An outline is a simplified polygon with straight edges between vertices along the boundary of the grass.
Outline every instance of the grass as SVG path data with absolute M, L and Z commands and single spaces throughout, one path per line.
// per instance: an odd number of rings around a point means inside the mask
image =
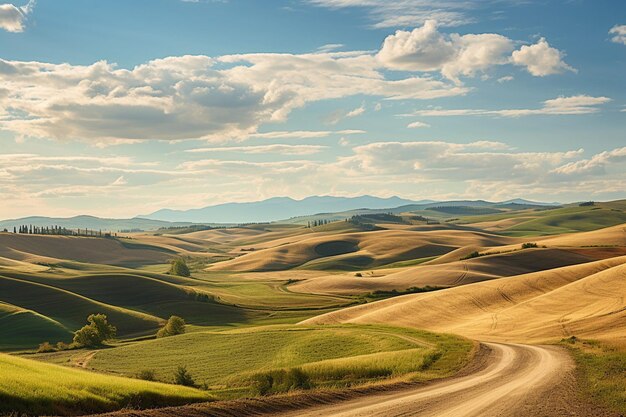
M 621 224 L 626 222 L 626 200 L 605 203 L 597 203 L 593 206 L 571 206 L 562 208 L 546 210 L 525 210 L 513 213 L 506 213 L 494 215 L 466 217 L 460 219 L 460 224 L 494 221 L 519 218 L 519 222 L 499 232 L 506 235 L 519 237 L 548 235 L 589 231 Z
M 604 343 L 570 338 L 561 342 L 570 349 L 576 362 L 578 378 L 585 393 L 592 402 L 600 404 L 617 412 L 621 415 L 626 415 L 626 348 L 622 346 L 614 346 Z
M 452 336 L 442 336 L 420 331 L 382 326 L 345 325 L 343 326 L 297 327 L 275 326 L 217 332 L 196 332 L 170 338 L 147 341 L 98 352 L 88 365 L 97 370 L 131 376 L 146 369 L 153 370 L 158 381 L 171 382 L 176 368 L 185 365 L 196 380 L 214 389 L 237 395 L 250 394 L 255 374 L 299 367 L 310 377 L 315 386 L 342 386 L 423 371 L 423 366 L 428 356 L 438 352 L 445 363 L 432 377 L 456 370 L 468 359 L 472 343 Z
M 195 389 L 98 374 L 77 369 L 73 369 L 26 359 L 0 354 L 0 413 L 75 415 L 111 411 L 127 407 L 138 407 L 145 408 L 169 405 L 176 405 L 211 400 L 212 396 L 205 392 Z

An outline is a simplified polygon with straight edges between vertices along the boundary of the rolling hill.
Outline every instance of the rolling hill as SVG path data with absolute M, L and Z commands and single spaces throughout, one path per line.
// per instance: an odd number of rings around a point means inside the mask
M 607 339 L 626 338 L 626 278 L 626 256 L 610 259 L 466 285 L 429 293 L 407 295 L 333 312 L 304 321 L 303 324 L 382 323 L 448 332 L 482 340 L 529 342 L 540 342 L 573 336 Z

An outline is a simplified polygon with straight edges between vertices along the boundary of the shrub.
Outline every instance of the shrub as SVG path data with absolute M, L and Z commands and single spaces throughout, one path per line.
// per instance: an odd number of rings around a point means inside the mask
M 171 316 L 168 320 L 164 327 L 160 329 L 157 333 L 157 338 L 167 337 L 186 333 L 185 332 L 185 320 L 177 316 Z
M 461 260 L 463 260 L 475 258 L 482 256 L 478 251 L 475 251 L 460 259 Z
M 142 370 L 137 374 L 137 378 L 142 380 L 149 381 L 154 381 L 156 380 L 155 373 L 153 370 Z
M 195 387 L 195 382 L 193 378 L 185 366 L 180 366 L 175 372 L 175 384 L 191 387 Z
M 116 334 L 116 328 L 108 323 L 106 315 L 102 314 L 93 314 L 88 317 L 89 324 L 75 332 L 73 340 L 73 343 L 78 346 L 86 346 L 90 347 L 101 346 L 103 342 L 114 338 Z
M 57 342 L 56 347 L 56 349 L 60 351 L 69 350 L 71 347 L 72 346 L 64 342 Z
M 358 272 L 356 274 L 355 272 L 355 277 L 362 277 L 362 273 Z
M 287 371 L 285 370 L 275 370 L 260 374 L 255 375 L 253 378 L 253 385 L 255 392 L 259 395 L 267 395 L 277 393 L 282 393 L 294 390 L 306 390 L 311 388 L 312 386 L 309 376 L 302 370 L 298 368 L 294 368 Z
M 55 352 L 56 350 L 54 346 L 53 346 L 48 342 L 44 342 L 40 344 L 37 351 L 39 353 L 46 353 Z
M 521 245 L 522 249 L 534 248 L 538 248 L 538 245 L 535 243 L 524 243 Z
M 172 275 L 176 275 L 185 277 L 189 277 L 191 274 L 188 266 L 183 258 L 178 258 L 171 261 L 170 269 L 168 273 Z

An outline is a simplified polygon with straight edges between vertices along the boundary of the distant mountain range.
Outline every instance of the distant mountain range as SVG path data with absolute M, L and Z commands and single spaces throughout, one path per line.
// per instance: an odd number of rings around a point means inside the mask
M 388 211 L 396 213 L 422 210 L 439 207 L 485 207 L 519 209 L 537 207 L 558 206 L 558 203 L 548 203 L 517 199 L 494 203 L 482 200 L 437 201 L 431 200 L 412 201 L 398 197 L 383 198 L 365 195 L 357 197 L 313 196 L 298 200 L 287 197 L 277 197 L 255 202 L 229 203 L 188 210 L 177 210 L 163 209 L 150 214 L 128 219 L 110 219 L 84 215 L 67 218 L 55 218 L 38 216 L 0 221 L 0 230 L 5 229 L 12 231 L 15 226 L 28 225 L 45 227 L 54 225 L 71 229 L 82 228 L 115 232 L 133 230 L 154 230 L 171 227 L 185 227 L 193 224 L 216 225 L 229 225 L 283 221 L 290 223 L 301 223 L 306 217 L 321 214 L 334 214 L 338 218 L 369 212 Z M 334 216 L 321 216 L 330 218 Z
M 406 205 L 434 203 L 433 200 L 412 201 L 397 197 L 383 198 L 364 195 L 357 197 L 312 196 L 298 201 L 288 197 L 277 197 L 257 202 L 235 203 L 229 203 L 182 211 L 178 210 L 163 209 L 148 215 L 140 216 L 140 218 L 166 221 L 188 222 L 237 223 L 269 222 L 287 219 L 294 217 L 323 213 L 341 212 L 358 209 L 377 209 L 392 208 Z

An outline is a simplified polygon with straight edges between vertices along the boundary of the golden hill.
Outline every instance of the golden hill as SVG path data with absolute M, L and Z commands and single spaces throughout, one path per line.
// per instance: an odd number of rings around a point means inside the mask
M 488 247 L 511 244 L 515 239 L 480 232 L 452 230 L 435 230 L 421 231 L 399 230 L 382 230 L 369 232 L 333 234 L 319 234 L 287 242 L 281 239 L 263 244 L 261 249 L 250 252 L 235 259 L 218 263 L 210 267 L 209 270 L 232 271 L 269 271 L 284 270 L 298 267 L 327 270 L 355 270 L 374 267 L 401 261 L 442 255 L 464 246 Z
M 626 256 L 588 263 L 461 286 L 429 293 L 407 295 L 333 312 L 304 321 L 305 324 L 364 323 L 382 323 L 427 329 L 458 334 L 481 340 L 532 342 L 558 339 L 572 335 L 599 338 L 624 338 L 626 334 Z

